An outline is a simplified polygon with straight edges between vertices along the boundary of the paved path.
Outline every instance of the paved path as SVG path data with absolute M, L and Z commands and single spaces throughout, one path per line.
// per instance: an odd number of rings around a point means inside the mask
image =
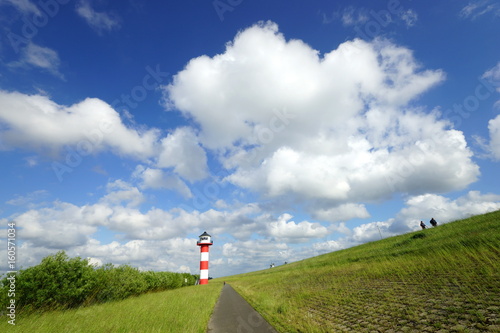
M 208 333 L 278 333 L 258 312 L 253 309 L 249 303 L 245 300 L 228 284 L 224 285 L 220 296 L 208 325 Z

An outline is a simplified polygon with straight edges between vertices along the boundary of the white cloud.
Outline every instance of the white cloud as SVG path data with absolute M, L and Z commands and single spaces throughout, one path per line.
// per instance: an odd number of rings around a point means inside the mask
M 340 250 L 345 248 L 345 245 L 340 242 L 332 240 L 316 243 L 313 244 L 313 248 L 314 252 L 319 253 L 327 253 Z
M 174 190 L 181 194 L 185 198 L 191 198 L 192 194 L 189 188 L 180 178 L 173 175 L 169 175 L 164 172 L 160 169 L 147 168 L 141 165 L 138 165 L 132 176 L 141 180 L 141 188 L 146 189 L 165 189 Z
M 267 196 L 274 197 L 295 195 L 306 199 L 331 199 L 336 204 L 364 200 L 381 200 L 396 192 L 416 194 L 432 191 L 444 192 L 463 188 L 475 180 L 479 174 L 462 132 L 448 129 L 450 124 L 439 119 L 438 115 L 407 106 L 409 102 L 444 79 L 442 71 L 421 70 L 411 51 L 383 40 L 377 40 L 370 43 L 359 40 L 344 43 L 338 48 L 320 57 L 319 52 L 298 40 L 286 41 L 274 23 L 267 22 L 253 26 L 239 33 L 222 54 L 213 57 L 203 56 L 191 60 L 183 71 L 174 76 L 173 83 L 165 88 L 167 104 L 195 120 L 200 126 L 199 141 L 207 148 L 227 152 L 220 157 L 223 164 L 233 171 L 226 179 L 239 186 L 257 191 Z M 285 110 L 287 116 L 277 114 L 277 110 Z
M 17 195 L 12 199 L 7 201 L 6 203 L 10 205 L 19 206 L 32 205 L 34 201 L 35 202 L 39 201 L 45 198 L 49 195 L 48 191 L 44 190 L 36 190 L 36 191 L 29 193 L 25 195 Z
M 89 265 L 96 267 L 99 267 L 103 265 L 105 263 L 101 262 L 103 261 L 97 258 L 89 257 L 87 258 Z
M 491 157 L 496 160 L 500 160 L 500 115 L 488 121 L 489 138 L 489 142 L 484 138 L 480 136 L 475 136 L 476 141 L 479 146 L 486 152 L 486 156 Z M 496 91 L 500 93 L 500 61 L 495 66 L 486 71 L 482 76 L 483 79 L 487 80 L 490 85 L 496 88 Z M 500 107 L 500 100 L 495 103 L 495 107 Z
M 76 244 L 72 247 L 65 250 L 69 256 L 73 257 L 77 256 L 85 258 L 89 258 L 91 264 L 101 265 L 107 263 L 118 265 L 128 264 L 143 270 L 167 271 L 178 272 L 198 273 L 199 261 L 199 250 L 196 246 L 196 239 L 190 238 L 181 238 L 178 237 L 166 240 L 132 240 L 122 243 L 115 241 L 104 244 L 95 239 L 91 238 L 84 244 L 80 245 Z M 18 265 L 24 268 L 34 265 L 39 264 L 42 258 L 56 253 L 59 249 L 39 246 L 30 242 L 25 242 L 18 247 L 19 254 L 18 259 Z M 0 257 L 0 267 L 3 269 L 6 265 L 6 260 Z M 0 245 L 4 245 L 2 240 L 0 240 Z
M 12 68 L 20 67 L 25 68 L 35 67 L 46 71 L 59 78 L 64 79 L 64 76 L 60 72 L 59 68 L 61 63 L 59 56 L 57 52 L 47 47 L 40 46 L 31 42 L 21 49 L 21 55 L 19 61 L 15 61 L 8 64 Z
M 386 27 L 390 24 L 399 23 L 403 23 L 408 28 L 413 27 L 418 20 L 418 13 L 413 9 L 405 9 L 401 8 L 396 12 L 388 9 L 369 9 L 362 7 L 349 6 L 338 11 L 333 12 L 329 17 L 324 13 L 322 13 L 323 19 L 323 24 L 328 24 L 334 21 L 338 20 L 346 27 L 356 27 L 365 26 L 367 31 L 369 23 L 376 24 L 378 28 Z M 356 30 L 359 37 L 360 30 Z
M 10 4 L 22 13 L 24 14 L 28 14 L 41 15 L 40 11 L 36 5 L 29 0 L 0 0 L 0 5 Z
M 344 26 L 353 26 L 365 23 L 369 20 L 369 15 L 367 10 L 363 8 L 357 9 L 351 6 L 349 6 L 343 10 L 340 16 L 342 22 Z
M 400 14 L 399 13 L 400 17 L 401 18 L 407 27 L 413 27 L 416 23 L 418 19 L 418 15 L 415 10 L 409 9 L 407 10 L 402 10 Z
M 172 168 L 170 171 L 151 168 L 138 167 L 134 175 L 143 180 L 143 188 L 169 189 L 176 190 L 185 197 L 191 197 L 190 189 L 178 176 L 190 181 L 196 181 L 205 178 L 208 174 L 207 158 L 204 150 L 200 145 L 193 130 L 189 128 L 180 128 L 162 139 L 160 130 L 152 128 L 126 126 L 120 116 L 110 105 L 96 98 L 89 98 L 70 106 L 59 105 L 45 96 L 24 94 L 17 92 L 0 91 L 0 150 L 9 150 L 19 148 L 40 153 L 67 162 L 68 158 L 81 159 L 87 156 L 109 151 L 119 156 L 123 156 L 150 163 L 156 161 L 158 168 Z
M 345 221 L 355 218 L 366 218 L 370 217 L 370 215 L 363 204 L 350 203 L 346 203 L 335 207 L 320 209 L 312 212 L 314 218 L 319 220 L 332 222 Z
M 461 18 L 471 18 L 469 19 L 474 20 L 479 17 L 488 13 L 492 13 L 495 16 L 500 17 L 500 8 L 498 4 L 489 0 L 481 0 L 469 2 L 466 6 L 461 9 L 460 14 Z
M 81 0 L 77 5 L 76 10 L 79 15 L 84 18 L 87 23 L 93 29 L 100 34 L 104 32 L 108 32 L 114 30 L 120 29 L 120 22 L 119 18 L 115 15 L 103 12 L 98 12 L 92 8 L 89 0 Z
M 433 217 L 440 223 L 444 223 L 476 215 L 494 211 L 500 209 L 500 195 L 490 194 L 482 194 L 477 191 L 469 191 L 467 194 L 454 200 L 449 199 L 445 197 L 433 194 L 427 194 L 413 197 L 408 199 L 406 203 L 407 207 L 402 209 L 397 215 L 389 228 L 393 232 L 397 233 L 418 230 L 419 228 L 418 224 L 422 219 L 425 223 Z
M 231 266 L 231 270 L 243 273 L 243 272 L 247 272 L 268 268 L 271 263 L 279 264 L 285 261 L 290 261 L 295 259 L 292 255 L 290 249 L 286 243 L 273 241 L 268 239 L 256 239 L 252 240 L 235 242 L 228 242 L 223 245 L 222 254 L 225 258 L 224 264 L 227 266 Z M 223 272 L 228 270 L 225 267 L 224 271 L 220 270 Z
M 306 242 L 312 239 L 321 238 L 327 235 L 329 232 L 327 228 L 318 223 L 312 223 L 307 221 L 303 221 L 299 223 L 295 223 L 294 221 L 289 221 L 293 216 L 289 214 L 282 214 L 277 221 L 274 221 L 267 224 L 267 234 L 279 241 L 283 241 L 289 243 L 295 243 Z
M 496 87 L 496 91 L 500 93 L 500 62 L 498 62 L 495 66 L 485 72 L 481 77 L 487 80 L 495 87 Z
M 39 159 L 37 155 L 33 155 L 35 156 L 29 156 L 25 158 L 26 164 L 27 166 L 32 167 L 33 167 L 39 164 Z
M 496 160 L 500 160 L 500 115 L 495 118 L 489 121 L 488 125 L 490 140 L 489 146 L 488 147 L 492 155 Z
M 60 76 L 59 72 L 60 60 L 58 54 L 53 50 L 49 48 L 36 45 L 30 42 L 23 51 L 24 61 L 27 63 L 40 68 L 45 69 L 54 74 Z
M 207 159 L 206 154 L 202 147 L 199 144 L 196 135 L 193 130 L 187 127 L 177 128 L 177 129 L 166 137 L 161 141 L 162 149 L 161 153 L 159 154 L 157 166 L 161 168 L 168 168 L 173 167 L 175 172 L 182 177 L 190 181 L 200 180 L 208 176 L 207 165 Z
M 108 194 L 103 197 L 100 201 L 107 204 L 114 205 L 119 205 L 125 203 L 130 207 L 136 207 L 145 201 L 144 195 L 135 187 L 121 180 L 117 180 L 107 184 L 107 188 Z
M 23 241 L 28 241 L 35 246 L 43 247 L 51 249 L 68 249 L 76 246 L 85 244 L 88 240 L 90 235 L 97 231 L 97 227 L 93 223 L 92 219 L 87 220 L 89 208 L 85 206 L 79 207 L 68 203 L 56 202 L 52 208 L 43 208 L 36 210 L 30 210 L 14 218 L 17 227 L 19 236 Z
M 353 228 L 351 232 L 344 232 L 347 236 L 334 240 L 314 243 L 311 249 L 303 249 L 302 252 L 305 257 L 347 248 L 361 244 L 413 231 L 420 230 L 419 222 L 423 221 L 429 226 L 428 221 L 433 217 L 437 220 L 438 224 L 442 224 L 476 215 L 492 212 L 500 209 L 500 195 L 492 194 L 482 194 L 477 191 L 470 191 L 465 195 L 454 200 L 441 196 L 433 194 L 428 194 L 411 197 L 406 201 L 405 205 L 396 216 L 385 221 L 367 223 Z
M 0 149 L 4 150 L 16 148 L 21 148 L 54 155 L 59 155 L 65 147 L 69 146 L 80 155 L 84 156 L 108 149 L 118 154 L 140 159 L 146 159 L 152 157 L 156 154 L 155 144 L 158 139 L 159 131 L 155 129 L 142 130 L 126 127 L 121 120 L 119 114 L 106 103 L 98 99 L 89 98 L 71 106 L 58 105 L 45 96 L 37 95 L 28 95 L 16 92 L 10 92 L 0 91 L 0 124 L 4 125 L 0 129 Z

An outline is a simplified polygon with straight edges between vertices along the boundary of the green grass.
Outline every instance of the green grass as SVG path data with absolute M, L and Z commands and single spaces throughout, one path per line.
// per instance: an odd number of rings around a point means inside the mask
M 424 230 L 394 237 L 327 254 L 275 268 L 223 278 L 229 283 L 280 332 L 390 332 L 423 331 L 462 332 L 500 331 L 500 211 L 498 211 Z
M 222 283 L 210 283 L 209 285 L 191 286 L 164 292 L 152 293 L 130 298 L 122 301 L 113 302 L 70 310 L 60 311 L 53 311 L 40 314 L 34 314 L 24 315 L 18 312 L 15 326 L 8 324 L 5 316 L 1 317 L 0 332 L 53 333 L 59 332 L 63 333 L 122 332 L 170 332 L 174 333 L 185 332 L 201 333 L 206 332 L 209 319 L 222 287 Z

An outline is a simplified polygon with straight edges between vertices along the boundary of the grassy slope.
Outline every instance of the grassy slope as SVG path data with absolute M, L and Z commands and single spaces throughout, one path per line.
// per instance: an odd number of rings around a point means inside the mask
M 468 332 L 491 331 L 500 332 L 500 211 L 497 211 L 425 230 L 398 236 L 270 269 L 224 278 L 281 332 Z
M 17 314 L 16 326 L 8 325 L 6 317 L 1 317 L 0 326 L 0 332 L 60 333 L 124 332 L 170 332 L 175 333 L 184 332 L 205 333 L 211 313 L 222 288 L 222 283 L 212 283 L 208 285 L 187 287 L 164 292 L 152 293 L 127 299 L 123 301 L 109 303 L 65 311 L 55 311 L 42 314 L 35 314 L 29 315 Z

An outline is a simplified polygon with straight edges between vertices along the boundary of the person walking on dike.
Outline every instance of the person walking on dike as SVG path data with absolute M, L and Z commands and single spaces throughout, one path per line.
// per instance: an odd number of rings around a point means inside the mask
M 422 221 L 420 221 L 420 225 L 422 229 L 422 230 L 426 229 L 426 226 L 424 222 Z
M 431 218 L 430 223 L 433 227 L 436 227 L 437 225 L 437 221 L 433 218 Z

